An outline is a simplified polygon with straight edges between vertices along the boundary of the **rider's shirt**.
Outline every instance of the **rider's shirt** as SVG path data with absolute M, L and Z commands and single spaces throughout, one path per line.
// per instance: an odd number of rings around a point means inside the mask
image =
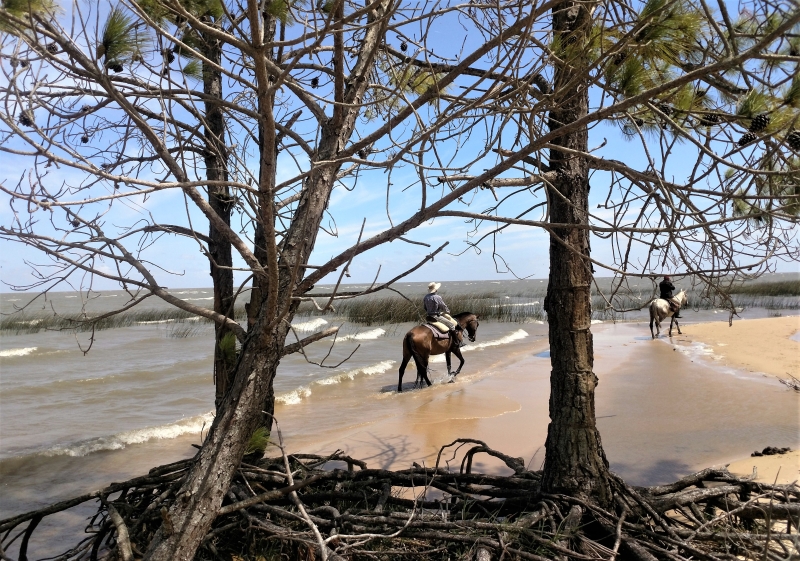
M 659 284 L 660 292 L 660 298 L 665 299 L 671 299 L 673 296 L 673 291 L 675 290 L 675 286 L 671 282 L 667 281 L 663 281 Z
M 429 293 L 423 298 L 423 302 L 427 315 L 434 316 L 444 313 L 450 314 L 450 310 L 439 295 L 434 293 Z

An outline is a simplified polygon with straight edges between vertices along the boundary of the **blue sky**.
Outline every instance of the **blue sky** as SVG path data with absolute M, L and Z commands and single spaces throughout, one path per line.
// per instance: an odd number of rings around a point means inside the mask
M 332 195 L 329 210 L 336 224 L 326 219 L 322 224 L 338 233 L 336 237 L 320 232 L 310 264 L 319 264 L 356 242 L 362 220 L 366 219 L 364 238 L 377 233 L 389 226 L 387 215 L 387 185 L 391 182 L 388 204 L 394 224 L 418 210 L 419 180 L 409 167 L 398 167 L 390 175 L 382 170 L 374 170 L 361 175 L 352 192 L 339 185 Z M 488 280 L 513 278 L 502 261 L 493 259 L 491 238 L 484 241 L 479 252 L 465 244 L 471 227 L 458 218 L 440 218 L 413 231 L 406 237 L 436 247 L 447 241 L 451 243 L 436 258 L 408 277 L 409 281 Z M 145 255 L 156 265 L 156 277 L 163 286 L 177 288 L 210 285 L 208 262 L 192 239 L 165 234 Z M 541 230 L 512 225 L 497 236 L 498 252 L 515 274 L 521 277 L 546 278 L 549 270 L 548 235 Z M 417 264 L 431 250 L 396 240 L 357 257 L 349 269 L 351 276 L 346 282 L 372 282 L 379 270 L 378 281 L 384 281 Z M 185 201 L 178 191 L 166 191 L 136 204 L 118 205 L 105 219 L 110 224 L 129 224 L 139 219 L 152 219 L 158 223 L 187 225 Z M 645 170 L 647 161 L 641 142 L 626 139 L 614 124 L 601 124 L 591 129 L 589 146 L 605 145 L 593 155 L 622 161 L 639 170 Z M 0 240 L 0 291 L 8 291 L 8 285 L 27 284 L 33 280 L 28 263 L 44 263 L 47 259 L 18 244 Z M 457 55 L 462 46 L 469 52 L 473 40 L 462 27 L 452 26 L 427 38 L 439 55 Z M 670 163 L 668 179 L 680 183 L 689 176 L 696 152 L 689 144 L 680 144 Z M 609 174 L 598 172 L 593 176 L 590 208 L 598 216 L 610 219 L 611 211 L 596 208 L 607 199 Z M 8 184 L 15 183 L 24 171 L 24 161 L 0 152 L 0 179 Z M 600 261 L 611 262 L 612 254 L 609 242 L 595 237 L 592 241 L 592 256 Z M 467 211 L 479 212 L 495 203 L 489 191 L 478 191 Z M 80 174 L 67 168 L 51 170 L 51 181 L 77 183 Z M 294 166 L 287 157 L 279 161 L 278 180 L 295 174 Z M 197 210 L 189 210 L 194 228 L 207 232 L 207 223 Z M 9 224 L 11 211 L 4 196 L 0 196 L 0 223 Z M 531 205 L 535 195 L 525 194 L 508 212 Z M 775 262 L 777 270 L 783 272 L 800 270 L 797 263 Z M 94 289 L 118 288 L 113 283 L 99 279 Z M 668 266 L 653 273 L 680 272 Z M 461 147 L 466 158 L 470 150 L 469 143 Z M 479 161 L 473 168 L 473 174 L 481 171 Z M 525 218 L 538 219 L 542 216 L 535 213 Z M 246 273 L 237 273 L 237 278 L 242 281 Z M 445 156 L 451 148 L 441 146 Z M 324 280 L 332 283 L 336 278 L 330 276 Z M 433 196 L 437 189 L 429 189 L 429 196 Z M 507 176 L 520 175 L 512 170 Z M 600 277 L 610 274 L 598 271 Z

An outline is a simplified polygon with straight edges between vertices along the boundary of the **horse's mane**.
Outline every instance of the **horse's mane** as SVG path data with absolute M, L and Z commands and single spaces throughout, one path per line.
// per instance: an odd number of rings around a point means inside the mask
M 465 311 L 467 312 L 462 312 L 453 316 L 455 318 L 461 318 L 470 315 L 476 315 L 469 311 Z

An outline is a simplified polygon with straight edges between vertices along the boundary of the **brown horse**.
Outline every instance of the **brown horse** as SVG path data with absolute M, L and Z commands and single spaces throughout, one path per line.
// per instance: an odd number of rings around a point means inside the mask
M 417 384 L 421 385 L 422 380 L 429 386 L 432 386 L 427 374 L 429 358 L 432 355 L 445 354 L 448 373 L 451 377 L 451 383 L 455 376 L 459 374 L 464 362 L 460 347 L 460 343 L 463 338 L 463 331 L 466 330 L 469 340 L 474 342 L 479 323 L 477 315 L 470 312 L 464 312 L 453 317 L 458 323 L 461 328 L 458 332 L 456 341 L 452 338 L 446 339 L 435 339 L 429 328 L 421 325 L 413 328 L 407 333 L 403 341 L 403 359 L 399 369 L 398 392 L 402 392 L 402 382 L 405 370 L 409 361 L 413 356 L 417 369 Z M 456 372 L 451 372 L 451 352 L 461 361 Z

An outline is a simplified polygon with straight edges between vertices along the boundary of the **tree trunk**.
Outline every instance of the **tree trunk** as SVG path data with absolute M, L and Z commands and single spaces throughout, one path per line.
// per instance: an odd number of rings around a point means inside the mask
M 593 371 L 593 347 L 591 329 L 591 293 L 592 269 L 589 259 L 590 249 L 589 230 L 584 228 L 558 228 L 550 235 L 550 274 L 545 306 L 548 318 L 551 364 L 551 394 L 549 402 L 550 421 L 546 443 L 546 456 L 542 485 L 543 491 L 590 497 L 606 505 L 611 497 L 607 463 L 596 426 L 594 396 L 597 379 Z M 589 179 L 587 161 L 552 148 L 550 155 L 550 167 L 558 176 L 549 189 L 549 218 L 552 223 L 584 225 L 588 222 Z M 570 63 L 557 66 L 554 73 L 554 91 L 563 94 L 554 102 L 558 109 L 550 112 L 550 129 L 555 130 L 588 114 L 588 82 L 574 80 L 583 70 L 580 56 L 565 56 Z M 553 9 L 554 30 L 568 54 L 579 53 L 592 19 L 586 8 L 575 2 L 565 2 Z M 588 150 L 588 131 L 585 126 L 563 135 L 552 143 L 583 152 Z
M 279 323 L 268 332 L 261 331 L 269 318 L 260 317 L 243 346 L 232 388 L 226 395 L 196 460 L 177 495 L 177 499 L 144 556 L 148 561 L 188 561 L 193 559 L 197 547 L 211 527 L 252 434 L 262 421 L 261 406 L 273 383 L 287 331 L 284 323 Z
M 204 64 L 203 73 L 204 93 L 210 97 L 205 100 L 205 137 L 206 145 L 205 160 L 207 180 L 227 182 L 228 178 L 225 141 L 225 126 L 222 108 L 218 100 L 222 100 L 222 74 L 211 65 Z M 231 245 L 212 224 L 209 228 L 209 257 L 214 296 L 214 311 L 229 317 L 233 317 L 233 278 Z M 223 398 L 233 382 L 235 367 L 230 358 L 220 347 L 220 342 L 230 331 L 226 325 L 216 324 L 215 329 L 214 362 L 215 405 L 218 410 Z M 209 185 L 208 190 L 209 203 L 216 214 L 229 226 L 231 222 L 231 211 L 233 203 L 228 185 Z M 204 38 L 205 54 L 216 65 L 221 65 L 221 46 L 218 40 L 207 34 Z

